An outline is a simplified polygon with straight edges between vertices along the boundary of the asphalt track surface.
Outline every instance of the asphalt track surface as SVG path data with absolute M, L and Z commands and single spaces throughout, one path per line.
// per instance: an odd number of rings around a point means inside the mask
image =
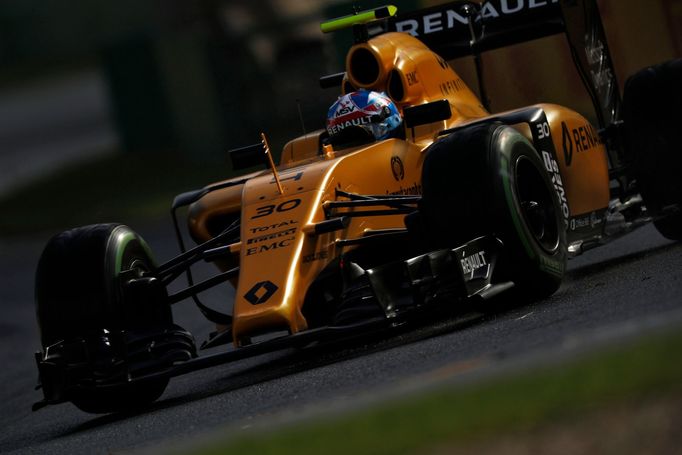
M 339 403 L 351 403 L 360 397 L 376 396 L 409 385 L 418 388 L 429 379 L 445 378 L 451 380 L 477 370 L 494 372 L 495 364 L 525 365 L 530 356 L 537 362 L 550 361 L 577 343 L 587 345 L 605 335 L 626 330 L 636 335 L 649 333 L 651 321 L 682 320 L 682 243 L 673 243 L 660 236 L 651 225 L 569 262 L 568 274 L 560 290 L 548 300 L 532 303 L 520 302 L 496 313 L 468 319 L 442 321 L 382 340 L 368 342 L 349 349 L 303 356 L 287 351 L 208 369 L 173 379 L 159 402 L 136 414 L 96 416 L 84 413 L 70 404 L 55 405 L 33 413 L 30 406 L 42 396 L 33 390 L 37 377 L 32 354 L 39 345 L 33 305 L 33 272 L 45 237 L 10 243 L 0 240 L 0 306 L 4 318 L 0 319 L 0 383 L 0 453 L 106 454 L 166 444 L 224 428 L 232 432 L 264 422 L 294 420 L 298 414 L 333 408 Z M 140 230 L 162 261 L 171 257 L 175 251 L 170 226 L 154 226 Z M 194 333 L 199 343 L 210 329 L 189 301 L 176 309 L 176 320 Z M 212 297 L 230 299 L 227 292 Z

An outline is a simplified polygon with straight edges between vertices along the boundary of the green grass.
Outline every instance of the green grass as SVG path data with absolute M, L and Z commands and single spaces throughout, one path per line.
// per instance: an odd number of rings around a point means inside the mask
M 393 454 L 422 452 L 439 447 L 459 446 L 508 432 L 532 430 L 561 419 L 576 418 L 602 408 L 672 393 L 679 395 L 682 390 L 682 365 L 679 361 L 679 354 L 682 349 L 682 333 L 657 336 L 619 348 L 613 348 L 554 367 L 538 369 L 473 385 L 443 388 L 422 395 L 395 401 L 365 410 L 308 422 L 270 432 L 253 432 L 201 446 L 185 452 L 202 455 L 236 453 L 281 454 Z
M 118 154 L 76 165 L 55 173 L 0 198 L 0 236 L 6 237 L 29 234 L 41 231 L 57 231 L 80 225 L 99 222 L 139 220 L 153 218 L 168 213 L 173 197 L 177 194 L 202 187 L 214 181 L 230 178 L 231 172 L 227 164 L 203 163 L 171 154 Z

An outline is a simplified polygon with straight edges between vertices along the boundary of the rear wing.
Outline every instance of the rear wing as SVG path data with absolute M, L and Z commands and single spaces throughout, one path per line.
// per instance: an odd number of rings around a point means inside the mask
M 455 1 L 412 12 L 402 13 L 384 20 L 383 31 L 394 31 L 407 32 L 418 38 L 444 58 L 449 59 L 472 55 L 477 56 L 482 52 L 556 34 L 565 34 L 575 64 L 595 108 L 600 129 L 618 122 L 621 101 L 619 89 L 596 0 L 487 0 L 482 2 Z

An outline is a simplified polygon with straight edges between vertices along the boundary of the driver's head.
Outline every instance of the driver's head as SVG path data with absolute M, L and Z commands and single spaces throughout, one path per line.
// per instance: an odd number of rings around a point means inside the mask
M 327 118 L 326 127 L 332 143 L 344 137 L 364 137 L 370 140 L 381 140 L 399 135 L 402 119 L 396 106 L 387 96 L 377 92 L 363 90 L 359 90 L 341 96 L 329 109 Z

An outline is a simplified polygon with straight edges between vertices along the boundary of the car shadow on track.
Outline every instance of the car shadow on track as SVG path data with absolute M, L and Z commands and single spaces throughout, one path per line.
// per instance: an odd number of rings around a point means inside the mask
M 447 318 L 439 320 L 435 318 L 381 332 L 344 341 L 311 346 L 297 350 L 289 349 L 280 356 L 263 358 L 263 362 L 258 362 L 212 381 L 201 384 L 201 390 L 163 399 L 143 408 L 134 411 L 97 416 L 62 433 L 60 437 L 70 436 L 102 427 L 137 416 L 154 413 L 238 390 L 247 387 L 282 378 L 290 375 L 414 343 L 472 327 L 493 319 L 498 313 L 494 316 L 488 311 L 471 311 L 464 314 L 453 315 L 451 311 Z M 509 308 L 519 306 L 508 304 Z
M 648 257 L 661 254 L 668 251 L 672 248 L 681 248 L 682 244 L 669 243 L 660 246 L 619 256 L 606 259 L 599 261 L 573 267 L 569 267 L 565 275 L 565 279 L 579 280 L 584 278 L 602 273 L 616 267 L 621 266 L 625 263 L 633 263 Z

